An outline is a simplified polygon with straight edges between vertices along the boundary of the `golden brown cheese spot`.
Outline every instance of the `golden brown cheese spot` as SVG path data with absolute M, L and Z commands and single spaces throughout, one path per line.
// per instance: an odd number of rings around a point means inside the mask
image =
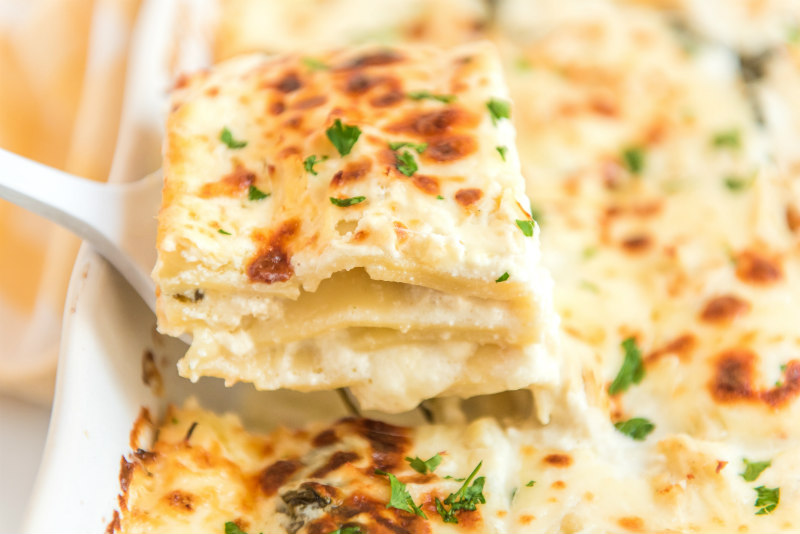
M 715 372 L 710 387 L 713 398 L 720 402 L 729 402 L 752 399 L 754 390 L 753 383 L 755 379 L 755 363 L 756 355 L 751 351 L 744 349 L 731 349 L 720 354 L 714 363 Z
M 134 462 L 128 462 L 124 456 L 121 459 L 119 480 L 120 478 L 120 486 L 123 494 L 127 494 L 129 486 L 135 466 Z
M 742 401 L 759 401 L 774 409 L 785 405 L 800 393 L 800 361 L 794 360 L 788 362 L 781 384 L 769 389 L 758 390 L 755 386 L 756 370 L 756 355 L 751 351 L 744 349 L 731 349 L 718 356 L 714 364 L 714 375 L 710 384 L 710 391 L 713 398 L 717 401 L 723 403 Z
M 618 114 L 618 109 L 615 103 L 609 98 L 599 95 L 595 95 L 592 99 L 589 106 L 592 112 L 599 115 L 607 117 L 616 117 Z
M 748 250 L 739 254 L 736 259 L 736 276 L 743 282 L 755 285 L 770 285 L 779 281 L 783 278 L 783 274 L 781 266 L 777 258 L 770 258 L 757 252 Z
M 461 108 L 450 107 L 435 111 L 412 111 L 406 114 L 405 118 L 389 126 L 388 131 L 395 133 L 402 133 L 417 136 L 425 139 L 436 138 L 449 134 L 452 129 L 476 126 L 479 120 L 472 114 Z
M 283 93 L 290 93 L 296 91 L 302 87 L 302 83 L 296 72 L 289 72 L 279 80 L 275 83 L 273 87 L 277 90 Z
M 190 512 L 194 510 L 194 501 L 195 497 L 190 493 L 179 490 L 174 490 L 164 496 L 164 500 L 166 500 L 169 506 L 179 511 Z
M 286 281 L 292 277 L 294 273 L 290 260 L 290 254 L 288 250 L 289 241 L 299 232 L 300 223 L 295 218 L 284 223 L 272 235 L 256 257 L 251 260 L 247 269 L 247 274 L 250 280 L 254 282 L 274 283 Z
M 387 508 L 386 503 L 373 498 L 367 495 L 357 493 L 347 497 L 339 506 L 332 507 L 329 516 L 321 518 L 308 525 L 308 534 L 327 534 L 333 531 L 330 529 L 331 523 L 335 525 L 334 529 L 347 524 L 358 524 L 363 532 L 370 534 L 427 534 L 431 532 L 430 526 L 427 521 L 413 514 L 394 508 Z
M 316 448 L 325 447 L 333 444 L 338 442 L 339 438 L 337 434 L 335 429 L 328 429 L 321 432 L 315 436 L 312 440 L 312 445 Z
M 675 354 L 683 361 L 687 359 L 689 355 L 696 345 L 696 339 L 694 335 L 690 334 L 684 334 L 650 353 L 646 358 L 645 362 L 648 364 L 655 362 L 663 356 L 671 354 Z
M 291 105 L 292 109 L 299 110 L 310 109 L 321 106 L 327 102 L 327 97 L 324 95 L 317 95 L 313 96 L 299 100 Z
M 302 463 L 296 459 L 290 460 L 280 460 L 266 467 L 258 476 L 258 485 L 266 496 L 272 496 L 302 467 Z
M 387 471 L 402 463 L 406 451 L 410 445 L 409 430 L 405 428 L 396 426 L 380 421 L 361 418 L 363 419 L 347 419 L 342 422 L 352 427 L 355 432 L 367 440 L 372 448 L 372 459 L 375 468 Z
M 710 323 L 723 324 L 731 321 L 738 316 L 743 315 L 750 311 L 751 306 L 748 302 L 734 295 L 722 295 L 711 299 L 706 305 L 700 314 L 700 318 L 704 321 Z
M 465 157 L 477 151 L 478 144 L 472 135 L 451 135 L 430 140 L 426 149 L 422 154 L 422 159 L 426 161 L 437 163 L 451 162 Z
M 331 472 L 336 470 L 345 464 L 350 463 L 360 458 L 357 453 L 350 451 L 337 451 L 332 455 L 325 464 L 313 472 L 310 476 L 312 478 L 321 478 Z
M 557 480 L 551 484 L 551 488 L 560 490 L 566 488 L 566 484 L 565 482 L 561 480 Z
M 286 128 L 295 130 L 299 129 L 302 125 L 303 121 L 303 117 L 300 115 L 289 118 L 283 124 Z
M 212 98 L 216 97 L 219 93 L 220 91 L 219 87 L 215 86 L 214 86 L 207 88 L 205 91 L 205 95 L 211 98 Z
M 208 198 L 222 196 L 234 197 L 249 189 L 249 186 L 255 182 L 256 175 L 238 163 L 234 170 L 219 180 L 215 182 L 204 184 L 200 192 L 199 196 L 203 198 Z
M 781 385 L 766 391 L 761 392 L 761 399 L 772 408 L 777 408 L 786 404 L 800 393 L 800 361 L 794 360 L 787 364 L 783 379 Z
M 519 517 L 519 523 L 525 525 L 529 524 L 535 520 L 535 516 L 528 514 L 524 514 Z
M 399 242 L 402 243 L 408 239 L 409 235 L 408 231 L 408 227 L 401 222 L 395 221 L 393 224 L 395 233 Z
M 566 468 L 570 466 L 573 461 L 570 455 L 566 454 L 557 453 L 555 454 L 549 454 L 543 458 L 542 462 L 554 467 L 562 468 Z
M 280 115 L 286 110 L 286 106 L 284 102 L 280 101 L 276 101 L 269 104 L 268 110 L 271 115 Z
M 112 519 L 107 526 L 105 532 L 107 534 L 112 534 L 121 530 L 121 524 L 120 515 L 118 511 L 114 510 L 113 514 Z
M 800 233 L 800 211 L 792 205 L 788 205 L 786 209 L 786 222 L 788 227 L 791 232 L 796 233 Z
M 398 89 L 392 89 L 385 93 L 375 97 L 370 100 L 370 104 L 374 107 L 389 107 L 397 104 L 404 99 L 404 93 Z
M 472 205 L 477 202 L 482 198 L 483 194 L 482 190 L 474 188 L 465 188 L 457 191 L 455 195 L 455 199 L 461 206 L 467 207 Z
M 644 523 L 643 519 L 637 516 L 629 516 L 620 518 L 617 522 L 619 526 L 627 530 L 634 532 L 639 532 L 643 531 L 644 527 Z
M 356 161 L 347 163 L 344 168 L 336 173 L 333 177 L 330 183 L 331 187 L 338 187 L 348 183 L 357 181 L 365 177 L 372 167 L 372 163 L 371 159 L 365 157 Z
M 388 50 L 366 54 L 353 59 L 339 69 L 354 69 L 367 67 L 382 66 L 391 64 L 403 61 L 404 58 L 399 52 Z
M 727 465 L 729 463 L 726 461 L 718 460 L 717 463 L 715 470 L 715 473 L 719 474 Z
M 647 235 L 641 234 L 624 239 L 621 244 L 623 249 L 627 252 L 632 254 L 641 253 L 649 249 L 652 244 L 652 239 Z
M 426 175 L 421 175 L 415 174 L 412 178 L 412 182 L 415 187 L 426 193 L 433 195 L 437 195 L 440 191 L 440 187 L 437 179 Z
M 368 76 L 360 72 L 356 72 L 347 77 L 344 83 L 343 91 L 350 96 L 358 96 L 364 94 L 374 87 L 381 83 L 382 78 L 372 76 Z

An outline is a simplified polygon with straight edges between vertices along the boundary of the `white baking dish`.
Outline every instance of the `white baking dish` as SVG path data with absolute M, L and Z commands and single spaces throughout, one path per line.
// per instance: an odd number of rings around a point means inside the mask
M 66 304 L 54 405 L 45 452 L 25 521 L 26 532 L 102 532 L 106 527 L 118 502 L 120 457 L 131 452 L 129 434 L 143 406 L 157 419 L 169 402 L 180 402 L 192 394 L 206 407 L 218 411 L 233 410 L 252 428 L 265 428 L 279 423 L 300 424 L 310 419 L 334 419 L 348 413 L 337 393 L 256 392 L 249 384 L 225 389 L 221 380 L 205 379 L 194 385 L 178 376 L 174 365 L 186 348 L 180 341 L 162 336 L 155 331 L 155 317 L 123 279 L 89 247 L 84 245 L 75 264 Z M 110 181 L 135 180 L 159 168 L 163 118 L 166 114 L 168 90 L 176 72 L 208 65 L 206 27 L 213 4 L 204 1 L 148 0 L 142 8 L 133 39 L 122 121 Z M 143 383 L 143 354 L 152 352 L 159 377 L 150 376 L 150 386 Z M 419 413 L 391 418 L 404 423 L 419 422 Z

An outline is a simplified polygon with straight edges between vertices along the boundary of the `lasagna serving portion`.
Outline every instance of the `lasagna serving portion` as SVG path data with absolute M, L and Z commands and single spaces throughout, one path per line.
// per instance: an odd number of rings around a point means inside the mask
M 442 395 L 475 395 L 522 388 L 534 384 L 546 388 L 558 384 L 559 369 L 550 343 L 558 320 L 552 310 L 550 278 L 540 265 L 538 227 L 530 213 L 510 119 L 511 109 L 499 59 L 490 43 L 474 43 L 444 51 L 429 47 L 366 47 L 314 55 L 244 56 L 182 80 L 168 121 L 163 204 L 159 219 L 157 279 L 159 330 L 173 335 L 192 334 L 192 346 L 178 368 L 185 377 L 213 376 L 251 382 L 260 389 L 316 390 L 349 387 L 363 407 L 397 412 L 414 408 L 421 400 Z

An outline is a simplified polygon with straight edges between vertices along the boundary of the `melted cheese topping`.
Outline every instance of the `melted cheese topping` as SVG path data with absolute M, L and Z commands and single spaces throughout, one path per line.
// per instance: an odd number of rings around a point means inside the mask
M 412 408 L 423 399 L 443 394 L 489 393 L 536 384 L 553 385 L 558 381 L 556 365 L 546 346 L 555 324 L 549 276 L 539 267 L 538 227 L 531 221 L 508 113 L 490 111 L 491 106 L 508 102 L 499 60 L 488 43 L 475 43 L 444 52 L 425 47 L 366 49 L 316 54 L 313 66 L 302 56 L 250 56 L 233 60 L 184 81 L 168 123 L 163 206 L 159 217 L 158 260 L 154 275 L 159 285 L 159 329 L 174 335 L 190 331 L 194 341 L 179 370 L 194 381 L 203 374 L 253 382 L 258 388 L 328 389 L 350 385 L 364 407 L 400 411 Z M 361 131 L 348 153 L 336 148 L 330 132 L 338 127 Z M 340 205 L 346 199 L 360 199 L 354 205 Z M 398 374 L 379 372 L 390 367 Z

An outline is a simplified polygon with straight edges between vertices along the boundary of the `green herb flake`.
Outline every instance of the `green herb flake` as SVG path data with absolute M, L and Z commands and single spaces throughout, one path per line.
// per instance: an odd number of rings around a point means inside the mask
M 450 475 L 447 475 L 442 478 L 446 479 L 451 480 L 458 482 L 462 482 L 467 479 L 464 477 L 454 477 Z
M 329 66 L 323 62 L 315 58 L 309 57 L 303 57 L 302 62 L 305 66 L 311 70 L 325 70 L 329 69 Z
M 223 229 L 219 228 L 221 229 L 218 229 L 218 233 L 229 236 L 232 235 L 232 234 L 228 232 Z
M 508 272 L 504 272 L 500 277 L 495 280 L 496 283 L 504 282 L 504 281 L 508 280 L 510 275 L 509 274 Z
M 775 510 L 775 509 L 779 503 L 780 495 L 780 488 L 767 488 L 764 486 L 761 486 L 754 488 L 757 493 L 757 498 L 754 504 L 757 507 L 762 507 L 754 514 L 759 515 L 765 515 L 770 513 Z
M 457 492 L 450 494 L 443 502 L 437 497 L 435 501 L 437 511 L 445 523 L 458 523 L 456 512 L 463 510 L 468 511 L 475 511 L 478 504 L 482 504 L 486 502 L 483 492 L 485 481 L 485 477 L 479 477 L 472 481 L 482 466 L 482 462 L 481 461 L 467 478 Z
M 800 43 L 800 25 L 791 25 L 787 30 L 786 38 L 789 43 L 795 44 Z
M 536 483 L 536 481 L 535 480 L 531 480 L 524 486 L 529 487 L 533 487 Z
M 493 98 L 486 103 L 486 104 L 491 116 L 493 124 L 496 125 L 499 120 L 504 118 L 509 120 L 511 116 L 510 102 Z
M 246 141 L 238 140 L 234 139 L 232 132 L 225 126 L 221 131 L 220 136 L 220 140 L 225 144 L 231 149 L 240 149 L 245 147 L 249 143 Z
M 340 119 L 336 119 L 333 125 L 326 130 L 327 137 L 337 150 L 341 156 L 345 156 L 349 154 L 357 141 L 361 133 L 361 129 L 356 126 L 343 124 Z
M 523 71 L 529 71 L 533 69 L 533 64 L 528 58 L 524 57 L 518 57 L 515 63 L 515 66 L 518 70 Z
M 517 225 L 526 237 L 532 237 L 534 229 L 534 220 L 516 220 Z
M 582 257 L 584 260 L 588 260 L 592 258 L 597 255 L 598 251 L 598 248 L 593 246 L 589 246 L 589 247 L 584 248 L 582 252 Z
M 389 477 L 391 492 L 391 496 L 386 508 L 394 508 L 406 511 L 427 519 L 425 513 L 415 504 L 406 487 L 406 485 L 398 480 L 395 475 L 379 470 L 375 470 L 375 474 Z
M 396 153 L 396 162 L 395 166 L 399 172 L 409 177 L 413 175 L 418 170 L 418 166 L 411 152 L 407 151 L 403 151 L 402 153 Z
M 730 149 L 738 149 L 741 145 L 741 138 L 739 130 L 735 129 L 727 130 L 718 132 L 713 136 L 711 142 L 713 147 L 721 149 L 725 148 Z
M 248 534 L 240 528 L 235 522 L 230 521 L 225 523 L 224 528 L 225 534 Z
M 640 350 L 636 344 L 635 339 L 631 337 L 624 340 L 621 345 L 624 351 L 624 360 L 620 370 L 608 390 L 610 395 L 615 395 L 626 391 L 631 385 L 640 383 L 643 378 L 645 373 Z
M 444 200 L 444 197 L 441 195 L 437 195 L 436 199 L 437 198 L 439 200 Z
M 442 460 L 440 454 L 436 454 L 427 460 L 423 460 L 418 457 L 413 458 L 407 457 L 405 459 L 415 471 L 421 474 L 433 473 L 440 464 Z
M 622 160 L 628 171 L 635 175 L 640 175 L 644 169 L 646 162 L 645 152 L 642 147 L 634 146 L 625 148 L 622 152 Z
M 362 528 L 358 525 L 347 525 L 329 533 L 330 534 L 363 534 Z
M 508 147 L 504 146 L 497 146 L 496 149 L 499 154 L 504 162 L 506 161 L 506 156 L 508 149 Z
M 339 207 L 348 207 L 364 202 L 367 198 L 363 196 L 357 196 L 355 197 L 345 198 L 341 198 L 329 197 L 331 203 Z
M 751 178 L 744 178 L 736 176 L 729 176 L 724 179 L 724 183 L 728 190 L 732 192 L 739 192 L 743 191 L 747 189 L 752 185 L 754 180 Z
M 304 168 L 307 172 L 313 175 L 318 175 L 317 171 L 314 169 L 315 165 L 322 162 L 327 160 L 329 156 L 323 156 L 319 157 L 316 155 L 311 155 L 306 157 L 303 162 Z
M 391 150 L 397 150 L 404 147 L 408 147 L 413 149 L 419 154 L 423 153 L 428 146 L 428 143 L 418 143 L 406 142 L 400 141 L 402 142 L 389 142 L 388 145 Z
M 745 471 L 739 475 L 746 481 L 749 482 L 756 481 L 762 472 L 771 466 L 771 460 L 769 460 L 758 462 L 752 462 L 746 459 L 742 459 L 745 465 Z
M 262 200 L 269 197 L 272 193 L 265 193 L 253 185 L 249 185 L 248 198 L 251 201 L 255 201 Z
M 598 286 L 592 282 L 591 282 L 587 280 L 581 280 L 580 285 L 581 288 L 591 292 L 594 293 L 599 293 L 600 291 Z
M 177 425 L 179 422 L 179 421 L 176 417 L 172 417 L 171 420 L 171 421 L 173 425 Z
M 654 430 L 655 426 L 652 422 L 644 418 L 632 418 L 626 421 L 620 421 L 614 424 L 615 428 L 622 433 L 638 441 L 642 441 Z
M 410 92 L 406 95 L 413 100 L 423 100 L 427 99 L 434 100 L 447 104 L 455 101 L 456 97 L 455 95 L 438 94 L 434 94 L 426 90 Z

